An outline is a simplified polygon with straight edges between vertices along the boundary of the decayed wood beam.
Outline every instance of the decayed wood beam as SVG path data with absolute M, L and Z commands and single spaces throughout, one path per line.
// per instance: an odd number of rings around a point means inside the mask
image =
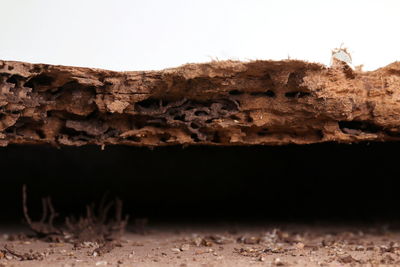
M 117 72 L 97 69 L 59 66 L 6 61 L 0 61 L 0 144 L 51 144 L 57 146 L 95 144 L 101 145 L 120 144 L 143 146 L 157 146 L 178 144 L 237 145 L 251 145 L 258 144 L 277 145 L 293 143 L 304 144 L 323 142 L 338 142 L 381 141 L 400 140 L 400 61 L 371 72 L 354 71 L 344 63 L 329 67 L 318 64 L 292 60 L 279 61 L 254 61 L 250 62 L 222 61 L 200 64 L 188 64 L 180 67 L 158 71 Z

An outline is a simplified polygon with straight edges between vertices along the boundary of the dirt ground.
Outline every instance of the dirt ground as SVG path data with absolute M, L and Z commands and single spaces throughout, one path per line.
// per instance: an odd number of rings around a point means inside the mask
M 400 231 L 396 231 L 382 224 L 374 227 L 364 227 L 327 225 L 304 225 L 256 226 L 207 225 L 199 226 L 188 225 L 180 226 L 175 225 L 169 226 L 163 225 L 148 227 L 145 232 L 140 234 L 127 231 L 119 243 L 109 252 L 100 255 L 95 251 L 98 246 L 95 242 L 86 242 L 82 247 L 74 248 L 72 244 L 46 242 L 18 235 L 20 229 L 4 227 L 0 229 L 0 266 L 61 266 L 66 267 L 75 266 L 189 266 L 314 266 L 395 265 L 400 265 Z

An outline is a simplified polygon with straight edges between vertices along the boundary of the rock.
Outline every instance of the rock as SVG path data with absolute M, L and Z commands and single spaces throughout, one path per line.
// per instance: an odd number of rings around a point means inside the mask
M 300 250 L 304 248 L 305 245 L 303 244 L 305 243 L 299 242 L 295 244 L 296 249 L 300 249 Z
M 342 255 L 344 256 L 340 256 L 338 260 L 341 263 L 354 263 L 358 261 L 355 259 L 350 255 Z
M 277 266 L 282 266 L 287 265 L 279 258 L 275 258 L 273 262 L 274 265 Z
M 190 245 L 188 244 L 183 244 L 180 248 L 181 251 L 188 251 L 190 249 Z

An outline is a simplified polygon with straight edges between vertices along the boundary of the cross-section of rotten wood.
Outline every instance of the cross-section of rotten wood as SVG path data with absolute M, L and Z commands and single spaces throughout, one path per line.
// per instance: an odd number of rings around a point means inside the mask
M 177 144 L 238 145 L 264 144 L 275 145 L 294 143 L 303 144 L 332 141 L 337 142 L 379 141 L 400 140 L 400 61 L 372 72 L 362 72 L 354 71 L 343 63 L 330 68 L 317 64 L 291 60 L 280 61 L 260 61 L 246 62 L 226 61 L 201 64 L 188 64 L 180 67 L 158 71 L 117 72 L 95 69 L 0 61 L 0 144 L 41 144 L 48 143 L 53 145 L 120 144 L 143 146 L 156 146 Z

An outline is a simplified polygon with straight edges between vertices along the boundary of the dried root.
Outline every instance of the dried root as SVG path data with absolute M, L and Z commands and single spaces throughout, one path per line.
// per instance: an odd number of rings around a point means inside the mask
M 94 242 L 99 246 L 94 252 L 98 255 L 107 253 L 119 244 L 117 241 L 123 234 L 129 218 L 127 215 L 123 219 L 122 212 L 123 205 L 121 200 L 116 197 L 115 201 L 106 202 L 106 197 L 103 198 L 96 210 L 96 206 L 93 204 L 86 206 L 86 214 L 78 219 L 71 217 L 66 217 L 64 223 L 60 225 L 54 225 L 54 219 L 58 216 L 52 204 L 51 198 L 47 197 L 42 199 L 42 208 L 43 212 L 40 221 L 33 221 L 29 215 L 28 211 L 26 186 L 24 185 L 22 190 L 23 206 L 23 211 L 25 220 L 29 228 L 35 233 L 35 237 L 46 241 L 55 242 L 73 243 L 75 248 L 85 247 L 86 242 Z M 115 213 L 114 218 L 110 218 L 110 210 L 114 207 Z
M 25 220 L 28 225 L 32 231 L 36 234 L 38 238 L 43 239 L 51 239 L 58 236 L 62 235 L 61 229 L 57 229 L 54 225 L 54 219 L 59 215 L 55 211 L 50 197 L 42 198 L 42 216 L 39 222 L 33 222 L 28 213 L 27 202 L 27 198 L 26 187 L 27 186 L 23 185 L 22 193 L 23 203 L 23 212 Z

